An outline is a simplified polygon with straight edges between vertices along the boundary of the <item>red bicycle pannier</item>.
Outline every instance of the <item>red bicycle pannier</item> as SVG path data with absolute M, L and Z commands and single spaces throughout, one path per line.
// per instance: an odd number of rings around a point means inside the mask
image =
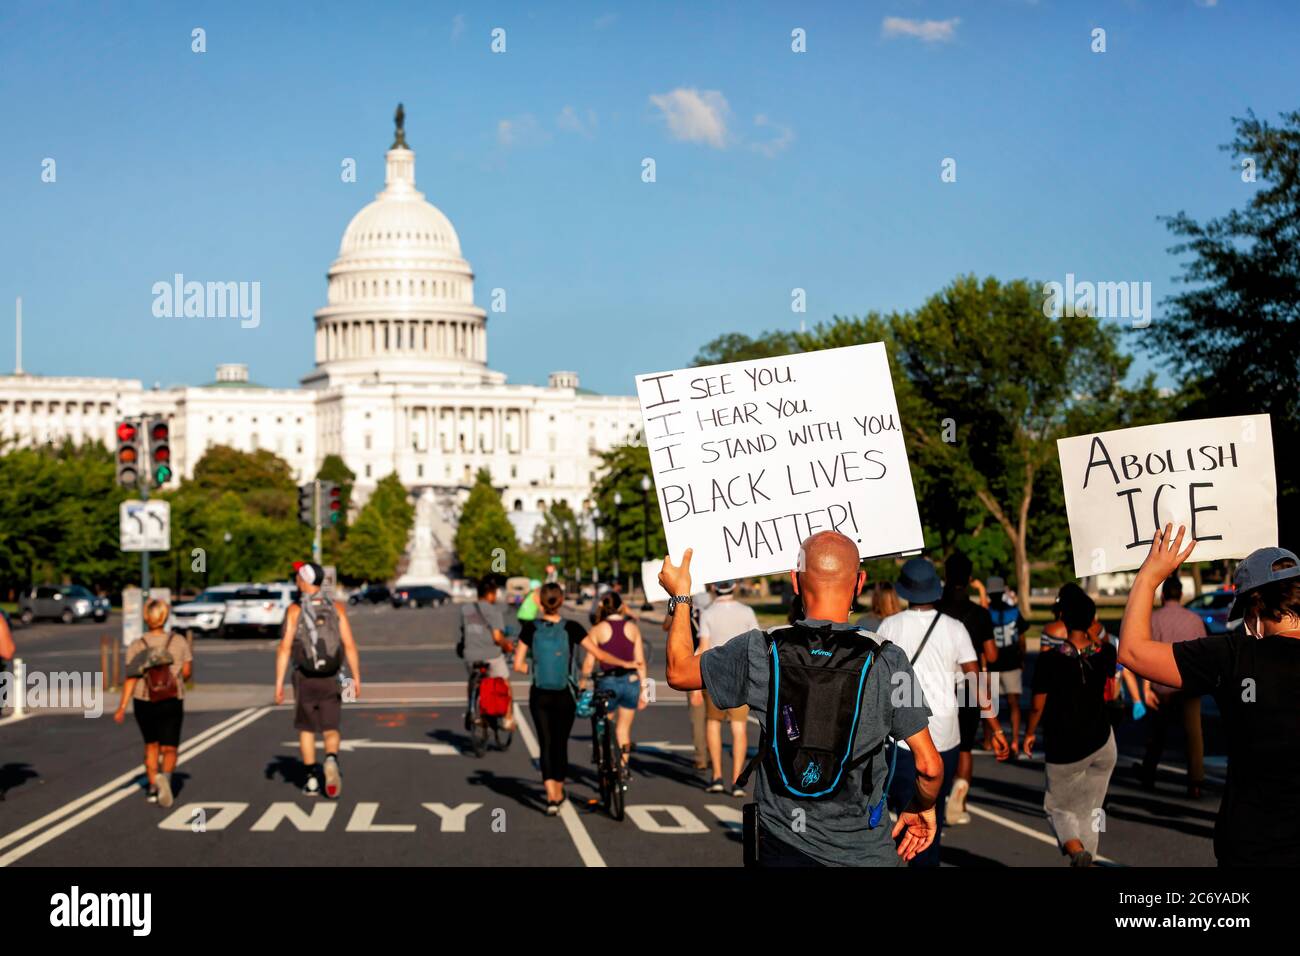
M 497 677 L 489 677 L 482 680 L 479 689 L 479 708 L 481 715 L 489 717 L 503 717 L 509 712 L 511 701 L 511 693 L 509 685 L 505 679 Z

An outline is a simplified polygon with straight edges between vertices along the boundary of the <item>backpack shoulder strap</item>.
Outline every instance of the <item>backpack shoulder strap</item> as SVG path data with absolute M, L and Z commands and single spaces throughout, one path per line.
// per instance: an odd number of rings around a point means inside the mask
M 936 609 L 934 617 L 926 631 L 922 641 L 918 647 L 916 652 L 910 657 L 909 664 L 914 666 L 915 662 L 920 656 L 937 624 L 942 612 Z
M 764 631 L 766 647 L 766 658 L 769 662 L 768 701 L 766 726 L 762 730 L 758 747 L 754 756 L 749 761 L 736 780 L 736 786 L 744 788 L 756 768 L 764 761 L 770 748 L 770 728 L 777 717 L 773 713 L 775 705 L 775 682 L 771 670 L 775 631 L 788 629 L 791 625 L 777 625 Z

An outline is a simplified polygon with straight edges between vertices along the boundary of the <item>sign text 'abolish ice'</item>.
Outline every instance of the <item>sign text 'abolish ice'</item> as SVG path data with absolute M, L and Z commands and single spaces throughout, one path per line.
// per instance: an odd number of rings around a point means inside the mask
M 1155 529 L 1169 523 L 1184 526 L 1198 543 L 1190 561 L 1242 558 L 1257 548 L 1277 545 L 1276 482 L 1269 415 L 1251 415 L 1150 425 L 1061 439 L 1058 446 L 1076 575 L 1080 577 L 1140 567 L 1148 553 Z

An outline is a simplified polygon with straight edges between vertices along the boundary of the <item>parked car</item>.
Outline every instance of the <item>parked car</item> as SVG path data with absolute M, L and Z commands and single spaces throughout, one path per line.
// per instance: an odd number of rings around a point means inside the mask
M 1223 634 L 1230 630 L 1228 623 L 1228 612 L 1236 594 L 1233 590 L 1220 589 L 1201 594 L 1187 602 L 1185 606 L 1197 614 L 1204 620 L 1208 634 Z
M 286 582 L 275 582 L 241 589 L 227 599 L 220 635 L 228 637 L 250 632 L 262 635 L 275 636 L 281 630 L 289 606 L 300 598 L 300 593 L 294 585 Z
M 371 585 L 359 590 L 348 597 L 348 605 L 371 604 L 379 604 L 389 601 L 392 595 L 388 587 L 380 585 Z
M 221 633 L 227 602 L 242 589 L 254 588 L 252 584 L 230 584 L 216 586 L 205 590 L 192 600 L 172 605 L 169 623 L 171 628 L 186 633 L 190 636 L 215 636 Z
M 417 585 L 413 586 L 400 587 L 393 590 L 391 601 L 393 608 L 410 607 L 427 607 L 440 606 L 451 601 L 453 597 L 446 591 L 429 585 Z
M 88 589 L 79 585 L 47 585 L 37 587 L 20 595 L 18 604 L 19 618 L 25 625 L 39 619 L 56 619 L 68 623 L 90 619 L 100 623 L 107 619 L 111 605 L 107 598 L 95 595 Z

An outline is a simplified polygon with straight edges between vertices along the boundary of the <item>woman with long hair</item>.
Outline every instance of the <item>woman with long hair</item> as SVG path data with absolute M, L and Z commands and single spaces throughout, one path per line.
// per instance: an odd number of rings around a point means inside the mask
M 859 617 L 856 624 L 874 632 L 884 619 L 898 613 L 903 609 L 893 584 L 889 582 L 879 582 L 873 587 L 869 612 Z
M 595 689 L 612 691 L 617 706 L 616 739 L 620 747 L 623 763 L 627 763 L 631 739 L 631 729 L 637 711 L 645 708 L 646 702 L 642 690 L 647 673 L 641 633 L 636 623 L 625 616 L 622 596 L 612 590 L 606 592 L 599 601 L 595 624 L 589 635 L 598 647 L 611 657 L 630 662 L 631 666 L 613 665 L 601 660 Z M 590 674 L 596 659 L 590 655 L 583 661 L 583 677 Z
M 514 654 L 514 671 L 533 674 L 528 707 L 537 732 L 542 776 L 547 800 L 546 813 L 550 816 L 559 815 L 565 801 L 564 785 L 568 766 L 568 743 L 576 712 L 573 654 L 580 646 L 591 656 L 612 666 L 633 667 L 633 662 L 607 653 L 599 647 L 578 622 L 561 618 L 564 591 L 558 583 L 546 583 L 537 590 L 538 617 L 523 622 Z
M 151 598 L 144 606 L 143 617 L 147 632 L 129 646 L 126 653 L 127 665 L 121 700 L 113 719 L 118 723 L 123 723 L 128 700 L 132 701 L 134 714 L 143 739 L 148 802 L 165 808 L 171 806 L 174 797 L 170 779 L 176 763 L 183 719 L 184 683 L 192 678 L 193 666 L 191 649 L 187 639 L 164 628 L 171 612 L 167 602 Z

